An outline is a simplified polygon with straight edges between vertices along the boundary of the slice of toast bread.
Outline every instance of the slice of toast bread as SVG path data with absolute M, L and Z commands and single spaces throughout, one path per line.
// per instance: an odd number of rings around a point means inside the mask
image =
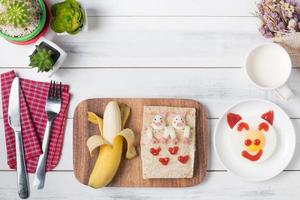
M 195 147 L 196 109 L 194 108 L 173 107 L 157 106 L 144 106 L 143 119 L 143 127 L 141 135 L 141 153 L 143 177 L 145 179 L 160 178 L 189 178 L 193 177 L 194 171 Z M 160 118 L 165 121 L 164 128 L 156 129 L 152 126 L 154 118 L 158 115 L 162 117 Z M 186 129 L 182 129 L 175 128 L 174 123 L 175 118 L 179 116 L 184 120 Z M 171 137 L 172 133 L 168 135 L 166 140 L 165 135 L 166 128 L 175 131 L 176 139 Z M 189 135 L 187 138 L 185 130 L 189 130 Z M 151 130 L 151 134 L 149 136 L 149 130 Z

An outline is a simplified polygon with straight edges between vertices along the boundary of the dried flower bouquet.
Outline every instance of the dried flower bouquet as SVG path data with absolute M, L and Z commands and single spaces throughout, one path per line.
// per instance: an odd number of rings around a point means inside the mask
M 300 0 L 261 0 L 257 5 L 257 15 L 261 21 L 261 25 L 259 28 L 260 33 L 266 38 L 272 38 L 273 41 L 280 44 L 282 46 L 287 50 L 291 57 L 294 65 L 300 67 Z

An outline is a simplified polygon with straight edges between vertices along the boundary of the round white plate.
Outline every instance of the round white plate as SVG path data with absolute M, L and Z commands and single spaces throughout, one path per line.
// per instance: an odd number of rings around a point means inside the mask
M 274 177 L 283 171 L 291 160 L 295 150 L 296 141 L 295 130 L 291 121 L 287 114 L 278 106 L 271 102 L 263 100 L 248 100 L 239 103 L 229 108 L 219 120 L 214 132 L 214 147 L 220 159 L 228 170 L 234 174 L 248 181 L 263 181 Z M 276 148 L 272 155 L 265 161 L 256 163 L 252 163 L 235 155 L 232 151 L 230 139 L 230 129 L 227 123 L 227 113 L 231 112 L 239 114 L 242 116 L 250 116 L 257 115 L 258 117 L 270 110 L 274 110 L 274 119 L 273 126 L 277 135 L 277 139 Z

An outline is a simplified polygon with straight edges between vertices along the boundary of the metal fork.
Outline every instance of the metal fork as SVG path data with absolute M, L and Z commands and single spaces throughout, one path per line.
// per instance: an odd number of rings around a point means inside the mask
M 45 175 L 46 175 L 45 169 L 47 157 L 50 134 L 51 126 L 53 121 L 60 111 L 62 100 L 61 102 L 62 94 L 62 85 L 60 81 L 59 86 L 55 81 L 51 81 L 46 102 L 45 109 L 45 110 L 47 114 L 47 122 L 45 130 L 44 135 L 42 146 L 42 150 L 43 152 L 39 157 L 38 164 L 36 169 L 35 176 L 33 182 L 33 187 L 37 189 L 41 189 L 44 188 Z

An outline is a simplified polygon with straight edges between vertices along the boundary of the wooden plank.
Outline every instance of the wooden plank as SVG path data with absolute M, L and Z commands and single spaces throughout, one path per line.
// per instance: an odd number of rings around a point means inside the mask
M 260 34 L 257 29 L 259 23 L 256 18 L 234 17 L 143 17 L 90 17 L 89 19 L 91 30 L 73 37 L 67 36 L 56 36 L 50 31 L 47 37 L 51 39 L 68 52 L 68 58 L 64 64 L 64 68 L 82 68 L 87 67 L 91 68 L 102 67 L 172 67 L 239 67 L 244 66 L 245 58 L 249 50 L 258 45 L 267 42 Z M 29 63 L 30 46 L 15 46 L 1 39 L 0 42 L 1 67 L 26 67 Z M 17 54 L 19 59 L 13 59 Z
M 254 12 L 257 1 L 253 0 L 244 1 L 236 0 L 219 1 L 217 2 L 213 1 L 197 0 L 187 0 L 183 1 L 177 0 L 150 0 L 152 1 L 144 0 L 104 0 L 96 2 L 96 4 L 94 0 L 83 0 L 83 1 L 88 9 L 89 16 L 252 16 Z M 50 0 L 51 3 L 56 2 L 62 0 Z
M 57 171 L 73 170 L 73 119 L 68 119 L 66 128 L 64 144 L 62 155 L 61 159 L 58 165 L 55 169 Z M 215 151 L 213 147 L 213 133 L 217 120 L 213 119 L 214 120 L 208 120 L 209 127 L 209 142 L 210 140 L 209 149 L 208 170 L 224 170 L 226 169 L 220 161 L 217 156 Z M 6 163 L 6 153 L 5 144 L 3 122 L 1 118 L 0 123 L 0 132 L 3 134 L 0 134 L 0 156 L 0 170 L 10 170 Z M 291 162 L 287 167 L 286 170 L 300 170 L 300 160 L 298 156 L 300 152 L 300 137 L 296 137 L 297 141 L 296 149 L 295 154 Z M 292 119 L 292 123 L 293 123 L 296 130 L 300 130 L 300 119 Z
M 127 126 L 135 132 L 138 156 L 131 160 L 127 160 L 123 159 L 117 174 L 109 186 L 116 187 L 186 187 L 196 185 L 202 182 L 206 173 L 207 166 L 208 136 L 208 127 L 205 108 L 200 103 L 192 100 L 178 99 L 90 99 L 82 102 L 77 106 L 74 116 L 73 133 L 73 153 L 74 173 L 76 178 L 83 184 L 87 185 L 91 173 L 96 161 L 96 157 L 92 158 L 86 146 L 87 139 L 94 134 L 97 129 L 95 126 L 90 126 L 87 117 L 87 112 L 93 112 L 98 114 L 103 113 L 108 102 L 113 101 L 125 104 L 130 107 L 131 111 Z M 194 166 L 194 175 L 192 178 L 184 179 L 143 179 L 139 143 L 140 145 L 140 134 L 142 130 L 142 120 L 144 106 L 168 106 L 177 107 L 196 108 L 196 148 Z
M 171 199 L 176 200 L 186 199 L 195 200 L 201 199 L 210 200 L 214 200 L 218 199 L 227 200 L 239 199 L 248 200 L 280 200 L 284 199 L 293 200 L 298 200 L 300 195 L 300 172 L 285 172 L 275 178 L 268 181 L 260 182 L 245 182 L 227 172 L 209 172 L 207 177 L 203 183 L 198 186 L 178 189 L 179 188 L 134 188 L 105 188 L 96 190 L 83 185 L 77 182 L 72 172 L 54 172 L 47 175 L 44 189 L 39 191 L 31 189 L 31 200 L 46 200 L 50 199 L 69 200 L 96 199 L 110 200 L 115 199 L 129 200 L 130 199 L 154 199 L 167 200 Z M 17 199 L 16 180 L 16 174 L 13 172 L 0 172 L 0 176 L 3 181 L 0 182 L 0 199 L 11 200 Z M 30 182 L 32 185 L 33 176 L 30 176 Z
M 270 100 L 274 102 L 284 109 L 291 118 L 300 118 L 299 95 L 288 101 L 282 101 L 271 91 L 262 91 L 253 86 L 246 78 L 242 69 L 213 69 L 82 69 L 78 70 L 72 69 L 61 69 L 55 78 L 71 85 L 70 91 L 73 94 L 69 112 L 69 117 L 73 116 L 75 106 L 81 101 L 88 98 L 119 97 L 163 98 L 180 98 L 193 99 L 203 103 L 207 109 L 209 118 L 219 118 L 227 108 L 233 104 L 245 99 L 254 98 L 258 98 Z M 294 69 L 288 84 L 296 94 L 300 94 L 300 89 L 298 85 L 300 81 L 300 69 Z M 33 70 L 23 70 L 17 70 L 21 77 L 42 81 L 49 80 L 42 76 L 38 76 Z M 0 70 L 1 74 L 8 70 Z M 0 109 L 0 116 L 2 116 L 2 109 Z

